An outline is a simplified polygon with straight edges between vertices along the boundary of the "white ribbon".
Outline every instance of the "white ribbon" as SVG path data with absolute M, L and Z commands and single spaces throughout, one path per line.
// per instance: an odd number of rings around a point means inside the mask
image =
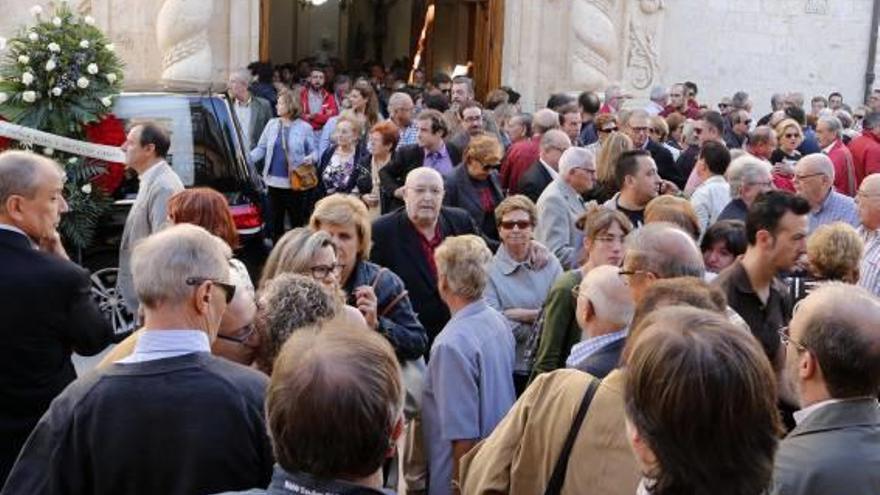
M 37 145 L 52 148 L 73 154 L 110 162 L 125 163 L 125 154 L 119 147 L 97 144 L 73 139 L 6 122 L 0 120 L 0 136 L 16 140 L 29 145 Z

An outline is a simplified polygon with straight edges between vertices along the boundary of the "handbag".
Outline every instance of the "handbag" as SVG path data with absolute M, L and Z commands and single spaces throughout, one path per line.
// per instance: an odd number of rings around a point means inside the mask
M 290 186 L 293 191 L 306 191 L 315 188 L 318 184 L 317 169 L 313 163 L 303 163 L 295 167 L 291 167 L 289 159 L 287 140 L 287 132 L 282 126 L 279 132 L 282 142 L 282 147 L 286 161 L 288 166 Z
M 558 457 L 544 493 L 544 495 L 559 495 L 561 491 L 566 475 L 569 458 L 575 441 L 587 412 L 600 383 L 598 379 L 592 377 L 581 401 L 579 408 L 573 421 L 559 457 Z

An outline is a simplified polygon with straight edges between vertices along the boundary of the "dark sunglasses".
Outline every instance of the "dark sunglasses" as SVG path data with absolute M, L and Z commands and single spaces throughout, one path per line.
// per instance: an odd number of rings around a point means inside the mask
M 226 302 L 228 305 L 234 297 L 236 290 L 236 286 L 234 285 L 222 282 L 216 279 L 205 277 L 190 277 L 185 280 L 186 285 L 191 286 L 198 286 L 209 281 L 211 282 L 223 290 Z
M 498 170 L 502 167 L 500 163 L 491 163 L 489 164 L 482 164 L 482 169 L 486 172 L 490 172 L 493 170 Z
M 526 220 L 520 221 L 503 221 L 499 223 L 501 227 L 506 230 L 511 230 L 515 227 L 520 228 L 518 229 L 523 230 L 531 227 L 531 222 Z
M 599 132 L 605 133 L 609 133 L 618 131 L 618 127 L 614 126 L 616 127 L 607 128 L 603 128 L 599 129 Z
M 790 139 L 794 138 L 798 138 L 801 136 L 798 134 L 785 134 L 784 137 Z

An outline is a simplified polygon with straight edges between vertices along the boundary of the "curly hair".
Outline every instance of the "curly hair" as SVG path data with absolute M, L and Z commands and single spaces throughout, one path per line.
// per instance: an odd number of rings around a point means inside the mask
M 864 247 L 863 242 L 855 229 L 846 223 L 840 222 L 835 222 L 828 224 L 822 225 L 815 230 L 807 241 L 807 253 L 813 275 L 819 279 L 828 280 L 838 280 L 855 284 L 858 278 L 858 270 Z
M 274 362 L 283 345 L 293 332 L 301 328 L 332 319 L 342 309 L 339 299 L 333 297 L 315 280 L 307 276 L 290 273 L 281 273 L 270 280 L 260 293 L 258 301 L 258 309 L 255 319 L 255 326 L 261 337 L 261 341 L 256 360 L 257 367 L 268 375 L 272 374 Z

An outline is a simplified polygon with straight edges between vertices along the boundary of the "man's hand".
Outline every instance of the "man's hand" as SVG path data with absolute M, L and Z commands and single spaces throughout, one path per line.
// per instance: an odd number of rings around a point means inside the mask
M 377 297 L 373 288 L 369 286 L 356 287 L 354 294 L 356 301 L 356 307 L 361 312 L 370 328 L 374 329 L 374 330 L 378 328 Z
M 676 184 L 672 182 L 667 180 L 663 180 L 660 187 L 660 194 L 665 194 L 674 195 L 678 196 L 681 195 L 681 191 Z
M 40 250 L 57 256 L 66 260 L 70 260 L 61 241 L 60 235 L 56 229 L 52 234 L 41 239 L 39 245 Z

